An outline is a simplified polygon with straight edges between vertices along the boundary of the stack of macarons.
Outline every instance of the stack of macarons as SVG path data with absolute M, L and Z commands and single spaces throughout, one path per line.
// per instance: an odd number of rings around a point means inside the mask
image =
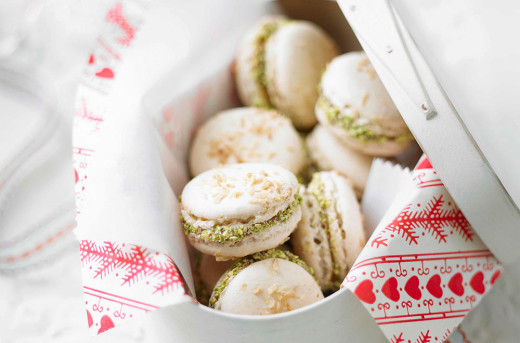
M 337 290 L 366 242 L 359 201 L 366 183 L 373 156 L 392 157 L 404 151 L 413 138 L 366 56 L 363 52 L 352 52 L 339 56 L 336 44 L 322 29 L 309 22 L 292 20 L 282 16 L 269 16 L 262 19 L 246 33 L 236 55 L 234 73 L 238 94 L 245 107 L 230 109 L 217 113 L 200 127 L 194 136 L 189 157 L 189 166 L 193 178 L 185 187 L 180 198 L 182 226 L 189 242 L 199 253 L 193 266 L 199 301 L 219 310 L 241 314 L 273 314 L 292 310 L 312 303 Z M 305 186 L 305 175 L 310 182 Z
M 333 59 L 323 73 L 319 87 L 319 96 L 315 106 L 315 112 L 319 123 L 306 140 L 309 152 L 312 160 L 319 170 L 336 170 L 347 176 L 352 182 L 358 196 L 362 196 L 367 179 L 372 159 L 375 156 L 390 158 L 404 152 L 413 141 L 413 137 L 385 88 L 364 52 L 348 52 Z
M 210 306 L 224 311 L 243 314 L 274 314 L 301 307 L 323 298 L 323 293 L 311 268 L 303 261 L 286 249 L 280 247 L 297 227 L 302 217 L 302 197 L 300 193 L 300 186 L 295 175 L 288 170 L 273 163 L 237 163 L 214 168 L 199 174 L 186 185 L 181 196 L 181 219 L 184 231 L 190 243 L 199 251 L 207 255 L 200 257 L 199 263 L 195 263 L 195 274 L 200 292 L 199 301 L 207 302 L 208 288 L 214 287 L 209 300 Z M 237 260 L 217 281 L 215 275 L 227 266 L 220 261 Z

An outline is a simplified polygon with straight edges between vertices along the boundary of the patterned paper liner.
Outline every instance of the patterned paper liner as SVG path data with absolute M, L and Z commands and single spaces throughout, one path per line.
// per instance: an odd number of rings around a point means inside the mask
M 87 322 L 92 335 L 100 334 L 124 321 L 155 309 L 186 300 L 187 296 L 178 269 L 170 256 L 139 245 L 109 241 L 100 242 L 92 240 L 80 239 L 80 246 L 85 304 L 87 311 Z M 88 172 L 92 158 L 96 151 L 96 144 L 103 127 L 107 110 L 106 100 L 117 74 L 117 69 L 122 63 L 124 55 L 134 40 L 138 27 L 142 24 L 147 2 L 135 0 L 115 3 L 108 11 L 105 17 L 105 26 L 97 40 L 96 48 L 89 57 L 87 66 L 78 90 L 74 127 L 74 145 L 73 149 L 77 216 L 80 222 L 85 189 L 88 188 Z
M 394 207 L 399 210 L 379 224 L 341 286 L 354 292 L 391 342 L 427 342 L 444 341 L 495 282 L 500 275 L 502 267 L 476 234 L 443 185 L 427 158 L 423 156 L 413 174 L 416 187 L 415 192 L 411 192 L 408 202 Z
M 168 255 L 157 252 L 135 245 L 111 242 L 97 242 L 89 240 L 80 240 L 80 252 L 83 276 L 83 285 L 88 324 L 93 334 L 99 334 L 113 327 L 122 321 L 164 306 L 176 303 L 183 299 L 186 295 L 180 275 L 175 264 Z M 111 290 L 117 285 L 117 295 Z

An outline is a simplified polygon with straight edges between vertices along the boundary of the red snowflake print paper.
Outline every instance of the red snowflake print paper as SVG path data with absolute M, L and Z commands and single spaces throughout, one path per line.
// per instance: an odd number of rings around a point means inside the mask
M 500 264 L 480 239 L 446 190 L 427 158 L 423 156 L 412 174 L 416 187 L 404 203 L 394 204 L 378 226 L 342 284 L 354 293 L 373 317 L 390 342 L 443 342 L 460 323 L 465 315 L 472 309 L 492 286 L 500 275 L 502 268 Z
M 90 240 L 80 240 L 80 252 L 83 275 L 83 285 L 88 324 L 93 335 L 99 334 L 113 327 L 124 320 L 134 318 L 139 315 L 158 308 L 184 301 L 191 301 L 190 297 L 186 295 L 179 272 L 171 258 L 167 255 L 132 244 L 120 244 L 108 241 L 102 242 L 97 242 Z

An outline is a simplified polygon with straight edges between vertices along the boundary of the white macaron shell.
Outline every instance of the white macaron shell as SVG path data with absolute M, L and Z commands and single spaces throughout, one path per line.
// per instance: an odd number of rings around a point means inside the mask
M 291 237 L 291 242 L 293 246 L 295 254 L 305 261 L 308 266 L 312 268 L 321 287 L 325 289 L 332 279 L 333 264 L 326 229 L 322 224 L 322 219 L 320 215 L 320 207 L 315 197 L 306 189 L 301 189 L 302 199 L 302 218 Z
M 299 173 L 305 164 L 305 153 L 301 139 L 288 118 L 281 115 L 276 111 L 250 107 L 244 107 L 224 111 L 211 118 L 198 130 L 192 145 L 190 155 L 190 168 L 193 176 L 223 164 L 230 164 L 248 162 L 264 162 L 276 164 L 282 166 L 295 174 Z
M 307 271 L 293 262 L 276 258 L 270 258 L 252 264 L 241 271 L 232 279 L 221 294 L 214 308 L 227 312 L 253 315 L 278 313 L 296 309 L 314 303 L 324 297 L 317 283 Z
M 202 228 L 220 224 L 230 224 L 234 221 L 240 223 L 257 223 L 265 221 L 275 216 L 278 212 L 287 208 L 294 200 L 294 196 L 299 186 L 296 177 L 289 171 L 276 165 L 264 163 L 245 163 L 236 164 L 210 170 L 201 174 L 190 181 L 185 187 L 182 193 L 181 211 L 184 218 L 188 223 Z
M 325 289 L 334 288 L 334 283 L 343 281 L 345 276 L 364 246 L 365 242 L 365 237 L 362 224 L 362 217 L 359 204 L 348 179 L 335 172 L 321 172 L 317 174 L 323 186 L 321 196 L 327 203 L 321 207 L 310 189 L 303 193 L 302 212 L 302 219 L 292 237 L 291 241 L 296 253 L 314 270 L 321 287 Z M 324 210 L 326 215 L 326 222 L 322 222 L 321 214 Z
M 321 80 L 321 90 L 326 99 L 346 115 L 350 117 L 360 117 L 354 122 L 359 125 L 365 125 L 377 134 L 393 136 L 406 132 L 407 128 L 399 112 L 364 52 L 352 52 L 333 58 Z
M 362 195 L 368 178 L 373 158 L 355 150 L 341 141 L 323 125 L 319 124 L 314 129 L 310 135 L 306 139 L 307 144 L 311 158 L 320 170 L 326 171 L 333 170 L 338 171 L 348 177 L 352 182 L 357 194 Z
M 266 52 L 265 57 L 267 89 L 271 103 L 281 112 L 288 115 L 293 121 L 297 128 L 310 128 L 317 122 L 314 112 L 314 108 L 318 95 L 317 87 L 320 81 L 321 75 L 327 64 L 337 53 L 337 49 L 334 43 L 323 30 L 311 23 L 302 21 L 294 21 L 280 27 L 269 39 L 266 45 Z
M 340 262 L 345 274 L 352 265 L 364 246 L 366 241 L 363 229 L 362 218 L 360 207 L 352 187 L 347 179 L 335 172 L 322 172 L 320 174 L 323 185 L 328 198 L 332 200 L 328 211 L 329 217 L 329 228 L 332 234 L 335 238 L 335 242 L 329 242 L 332 249 L 336 248 L 340 253 L 341 258 Z
M 336 272 L 341 271 L 341 275 L 345 276 L 348 270 L 347 259 L 347 253 L 345 241 L 346 233 L 343 221 L 342 213 L 338 212 L 337 204 L 340 200 L 338 199 L 343 196 L 337 188 L 330 172 L 320 172 L 320 178 L 323 185 L 323 197 L 328 200 L 328 203 L 325 212 L 327 216 L 329 239 L 329 245 L 334 265 Z

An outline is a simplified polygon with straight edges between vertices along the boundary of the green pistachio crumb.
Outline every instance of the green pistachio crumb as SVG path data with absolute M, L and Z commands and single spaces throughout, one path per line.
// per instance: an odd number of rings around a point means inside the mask
M 288 20 L 276 20 L 267 22 L 263 24 L 254 40 L 255 50 L 251 71 L 251 75 L 254 81 L 260 86 L 261 90 L 260 94 L 257 95 L 253 102 L 254 107 L 272 108 L 273 107 L 270 101 L 267 91 L 267 81 L 265 61 L 265 49 L 268 39 L 283 25 L 291 21 L 287 19 Z
M 203 229 L 197 228 L 186 222 L 182 217 L 181 220 L 186 235 L 191 234 L 198 238 L 202 238 L 206 241 L 222 242 L 236 242 L 250 235 L 262 232 L 281 222 L 283 223 L 287 221 L 302 202 L 302 198 L 297 192 L 293 201 L 286 209 L 279 212 L 272 218 L 264 222 L 247 225 L 232 226 L 216 225 L 209 229 Z
M 373 142 L 382 143 L 390 140 L 399 143 L 404 143 L 412 139 L 413 137 L 407 129 L 406 132 L 400 134 L 395 137 L 391 137 L 375 133 L 375 132 L 364 125 L 360 125 L 356 124 L 353 118 L 348 116 L 341 112 L 339 108 L 328 101 L 328 100 L 324 95 L 320 95 L 316 105 L 322 109 L 325 113 L 329 122 L 333 125 L 340 127 L 350 136 L 359 140 L 362 142 Z

